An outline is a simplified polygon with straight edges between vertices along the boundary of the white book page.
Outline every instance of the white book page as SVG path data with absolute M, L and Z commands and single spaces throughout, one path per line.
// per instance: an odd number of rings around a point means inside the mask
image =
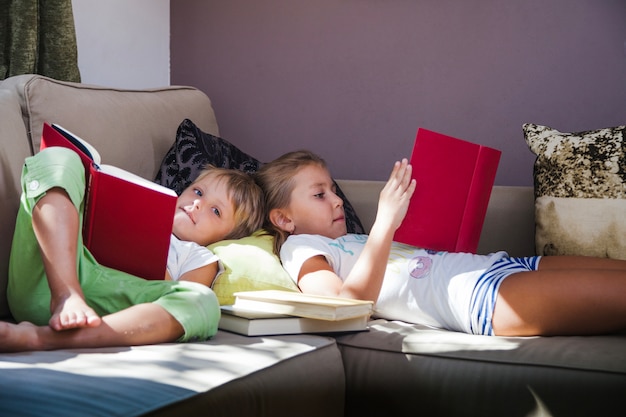
M 65 137 L 71 142 L 79 148 L 83 148 L 82 151 L 87 153 L 96 164 L 101 164 L 101 157 L 99 153 L 93 145 L 68 130 L 57 124 L 53 124 L 52 126 L 57 129 L 66 133 Z
M 122 178 L 128 181 L 159 192 L 177 197 L 177 195 L 175 191 L 135 174 L 115 166 L 103 164 L 98 166 L 98 170 L 109 175 L 119 178 Z

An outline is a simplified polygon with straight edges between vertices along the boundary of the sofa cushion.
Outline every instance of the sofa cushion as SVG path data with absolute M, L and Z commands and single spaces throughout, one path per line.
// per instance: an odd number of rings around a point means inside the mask
M 334 339 L 322 336 L 302 335 L 263 337 L 246 337 L 219 330 L 210 341 L 195 343 L 168 343 L 144 346 L 44 351 L 0 355 L 0 416 L 105 416 L 109 417 L 205 415 L 229 417 L 234 416 L 292 416 L 297 408 L 299 416 L 342 416 L 344 407 L 344 381 L 341 357 Z
M 233 144 L 222 138 L 206 133 L 191 120 L 185 119 L 178 128 L 174 142 L 164 158 L 155 179 L 156 182 L 173 189 L 180 193 L 194 180 L 205 165 L 209 164 L 219 167 L 239 169 L 249 173 L 254 173 L 264 163 L 242 151 Z M 337 194 L 343 199 L 346 219 L 346 225 L 349 232 L 354 233 L 364 233 L 362 223 L 340 187 L 337 184 Z
M 533 124 L 524 124 L 523 129 L 526 141 L 531 151 L 537 156 L 534 169 L 536 233 L 535 237 L 537 254 L 542 255 L 582 255 L 626 259 L 626 172 L 625 138 L 626 126 L 621 126 L 574 133 L 564 133 L 550 127 Z
M 96 86 L 87 84 L 60 81 L 38 75 L 22 75 L 8 78 L 2 82 L 2 88 L 12 90 L 19 98 L 33 153 L 39 150 L 43 122 L 57 123 L 93 144 L 102 156 L 102 162 L 120 167 L 146 178 L 153 178 L 182 118 L 193 118 L 200 127 L 214 134 L 219 134 L 217 124 L 210 100 L 204 93 L 194 87 L 176 86 L 167 86 L 160 88 L 137 90 Z
M 223 270 L 214 281 L 212 287 L 221 305 L 233 304 L 235 300 L 234 293 L 238 291 L 265 290 L 273 289 L 293 291 L 298 291 L 298 287 L 283 268 L 278 257 L 273 252 L 273 238 L 261 230 L 250 236 L 241 239 L 221 241 L 208 247 L 219 257 Z
M 342 354 L 346 376 L 347 416 L 377 415 L 402 416 L 415 415 L 415 409 L 407 406 L 415 402 L 414 396 L 419 392 L 419 412 L 428 416 L 501 416 L 516 415 L 533 416 L 612 415 L 614 410 L 623 409 L 623 394 L 626 383 L 626 335 L 538 337 L 504 337 L 471 335 L 396 321 L 375 320 L 370 322 L 369 331 L 337 336 L 337 342 Z

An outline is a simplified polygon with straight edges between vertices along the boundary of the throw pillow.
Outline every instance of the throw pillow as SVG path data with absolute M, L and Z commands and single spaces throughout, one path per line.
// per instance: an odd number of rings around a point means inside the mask
M 189 186 L 207 164 L 219 167 L 236 169 L 251 173 L 256 171 L 261 165 L 259 161 L 239 149 L 226 140 L 204 132 L 200 129 L 189 119 L 185 119 L 178 127 L 174 144 L 170 148 L 166 154 L 154 181 L 174 190 L 179 194 L 188 186 Z
M 233 294 L 238 291 L 268 290 L 272 289 L 294 291 L 299 291 L 298 287 L 283 268 L 278 257 L 273 252 L 273 238 L 261 230 L 250 236 L 241 239 L 222 241 L 208 247 L 219 257 L 223 270 L 215 280 L 212 287 L 221 305 L 233 304 L 235 300 Z
M 179 194 L 195 179 L 205 165 L 209 164 L 219 167 L 238 169 L 248 173 L 254 173 L 262 165 L 260 161 L 242 151 L 226 140 L 204 132 L 188 119 L 186 119 L 179 125 L 174 143 L 165 156 L 154 181 L 174 190 Z M 365 233 L 361 222 L 352 206 L 339 186 L 336 184 L 338 196 L 344 201 L 344 207 L 348 233 Z
M 582 255 L 626 259 L 626 172 L 626 126 L 621 126 L 574 133 L 564 133 L 550 127 L 533 124 L 524 124 L 523 129 L 526 141 L 530 149 L 537 157 L 534 165 L 535 215 L 536 224 L 535 239 L 537 255 Z

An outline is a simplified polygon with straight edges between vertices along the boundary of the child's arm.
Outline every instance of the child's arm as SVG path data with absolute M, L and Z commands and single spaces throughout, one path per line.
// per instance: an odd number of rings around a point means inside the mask
M 211 262 L 213 263 L 191 270 L 184 273 L 180 276 L 179 281 L 191 281 L 203 284 L 209 287 L 211 286 L 217 274 L 218 270 L 218 262 Z
M 314 257 L 306 261 L 300 270 L 298 285 L 303 292 L 315 293 L 376 301 L 380 292 L 394 234 L 406 215 L 410 199 L 416 187 L 415 181 L 411 179 L 412 169 L 405 158 L 402 162 L 396 162 L 387 183 L 381 192 L 379 200 L 377 215 L 364 249 L 354 267 L 347 278 L 343 281 L 336 275 L 323 256 Z

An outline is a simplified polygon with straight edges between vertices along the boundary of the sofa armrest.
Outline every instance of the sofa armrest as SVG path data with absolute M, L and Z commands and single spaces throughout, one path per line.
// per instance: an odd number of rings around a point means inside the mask
M 16 96 L 10 92 L 0 89 L 0 201 L 3 201 L 0 205 L 0 259 L 0 318 L 10 315 L 6 299 L 7 273 L 12 240 L 21 192 L 20 177 L 24 159 L 31 154 L 26 139 L 26 130 L 22 122 L 20 105 Z

